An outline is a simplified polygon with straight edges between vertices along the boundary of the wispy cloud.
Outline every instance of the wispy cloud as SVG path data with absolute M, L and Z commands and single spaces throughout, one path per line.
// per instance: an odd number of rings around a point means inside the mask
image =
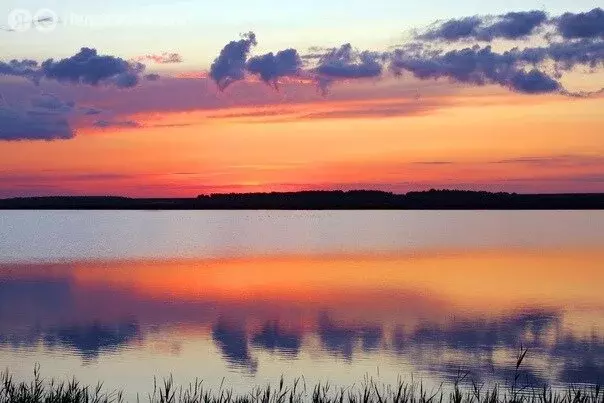
M 232 120 L 249 123 L 271 123 L 323 119 L 385 118 L 403 116 L 417 116 L 434 112 L 449 105 L 450 101 L 445 98 L 436 98 L 421 100 L 400 98 L 396 99 L 369 100 L 365 101 L 336 101 L 311 103 L 285 104 L 278 107 L 261 107 L 229 108 L 204 114 L 204 118 Z
M 136 57 L 134 60 L 138 62 L 150 62 L 158 64 L 178 64 L 183 62 L 182 56 L 178 53 L 173 53 L 165 52 L 160 54 L 149 54 L 142 56 Z
M 600 166 L 604 167 L 604 156 L 587 154 L 583 155 L 579 154 L 573 155 L 564 155 L 542 156 L 533 156 L 521 157 L 495 161 L 498 164 L 514 164 L 545 167 L 553 166 L 557 167 L 566 166 Z
M 95 122 L 94 121 L 93 126 L 104 129 L 109 128 L 137 128 L 142 126 L 138 122 L 130 120 L 123 121 L 117 120 L 99 120 Z

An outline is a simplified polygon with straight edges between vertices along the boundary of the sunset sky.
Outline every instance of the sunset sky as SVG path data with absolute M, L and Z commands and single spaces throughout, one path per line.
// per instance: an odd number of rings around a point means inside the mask
M 495 1 L 468 0 L 452 1 L 348 0 L 286 2 L 271 0 L 216 2 L 153 0 L 107 0 L 100 2 L 73 0 L 3 0 L 0 17 L 0 197 L 65 195 L 188 196 L 211 193 L 335 189 L 376 189 L 399 192 L 437 188 L 452 188 L 518 192 L 604 192 L 604 12 L 601 0 Z

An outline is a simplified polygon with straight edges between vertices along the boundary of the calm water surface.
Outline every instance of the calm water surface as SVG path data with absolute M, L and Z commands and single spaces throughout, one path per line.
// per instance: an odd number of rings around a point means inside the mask
M 104 382 L 108 388 L 125 388 L 130 396 L 147 393 L 154 378 L 170 374 L 183 383 L 202 377 L 208 386 L 218 386 L 223 379 L 241 391 L 285 377 L 291 379 L 303 376 L 309 384 L 326 379 L 341 385 L 362 381 L 366 374 L 386 383 L 413 376 L 433 385 L 456 377 L 461 369 L 482 382 L 510 382 L 519 345 L 530 348 L 523 375 L 526 382 L 559 384 L 604 383 L 604 212 L 0 212 L 0 367 L 8 367 L 18 377 L 27 377 L 39 362 L 44 376 L 64 379 L 74 376 L 86 383 Z

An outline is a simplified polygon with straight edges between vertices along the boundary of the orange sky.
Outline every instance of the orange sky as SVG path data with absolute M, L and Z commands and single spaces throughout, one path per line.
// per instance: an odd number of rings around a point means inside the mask
M 176 111 L 149 111 L 120 116 L 120 120 L 137 122 L 140 127 L 99 129 L 81 121 L 75 140 L 48 142 L 0 142 L 0 197 L 34 194 L 113 194 L 137 196 L 191 196 L 212 192 L 367 188 L 400 191 L 440 187 L 533 192 L 604 192 L 604 114 L 604 98 L 571 98 L 560 95 L 524 95 L 488 88 L 477 90 L 430 94 L 418 98 L 400 93 L 383 98 L 349 99 L 337 97 L 298 102 L 273 102 L 265 106 L 237 106 Z M 366 92 L 371 92 L 371 84 L 366 84 Z
M 188 197 L 213 193 L 359 189 L 401 192 L 439 188 L 536 193 L 604 193 L 604 66 L 600 3 L 554 0 L 547 7 L 532 0 L 517 9 L 506 2 L 461 2 L 411 6 L 392 0 L 376 7 L 363 0 L 345 5 L 275 7 L 253 3 L 228 8 L 212 5 L 179 7 L 172 2 L 162 10 L 139 6 L 126 10 L 115 0 L 114 15 L 100 23 L 95 9 L 75 0 L 71 6 L 12 10 L 33 15 L 18 22 L 10 12 L 0 35 L 11 36 L 0 71 L 0 197 L 66 195 L 165 197 Z M 198 34 L 201 27 L 212 26 L 212 35 Z M 153 35 L 158 25 L 167 28 L 162 36 Z M 316 10 L 338 18 L 317 18 Z M 48 14 L 36 23 L 35 13 Z M 104 23 L 120 19 L 119 27 Z M 84 7 L 74 15 L 74 4 Z M 179 17 L 166 25 L 172 14 Z

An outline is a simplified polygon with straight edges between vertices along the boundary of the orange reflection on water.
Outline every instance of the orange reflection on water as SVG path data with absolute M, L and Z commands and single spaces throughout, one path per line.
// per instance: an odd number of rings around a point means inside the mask
M 211 323 L 224 311 L 241 311 L 247 325 L 255 327 L 277 319 L 286 327 L 314 328 L 318 312 L 328 311 L 345 323 L 379 323 L 389 326 L 403 325 L 412 327 L 423 320 L 443 324 L 454 318 L 498 317 L 522 309 L 553 309 L 567 312 L 564 317 L 578 334 L 588 334 L 595 324 L 604 325 L 604 295 L 600 292 L 604 280 L 604 251 L 592 249 L 527 251 L 511 250 L 439 251 L 392 254 L 290 256 L 267 256 L 242 258 L 152 261 L 78 262 L 68 264 L 8 266 L 0 269 L 0 277 L 39 279 L 68 278 L 84 315 L 108 319 L 125 314 L 125 303 L 93 298 L 95 289 L 118 291 L 135 301 L 190 304 L 209 302 L 223 307 L 206 318 Z M 250 309 L 254 310 L 253 319 L 244 313 Z M 157 315 L 145 309 L 145 315 Z
M 601 269 L 604 258 L 604 251 L 594 250 L 557 251 L 485 250 L 468 252 L 430 252 L 407 254 L 389 254 L 257 257 L 253 258 L 155 261 L 87 262 L 75 264 L 72 273 L 75 280 L 82 284 L 105 284 L 129 289 L 146 296 L 161 298 L 167 297 L 185 300 L 234 300 L 239 301 L 260 299 L 305 302 L 348 299 L 349 295 L 395 294 L 399 292 L 415 292 L 428 296 L 437 296 L 463 307 L 486 305 L 491 309 L 509 309 L 525 302 L 546 301 L 557 306 L 571 303 L 604 305 L 604 299 L 600 286 L 604 281 L 604 273 Z
M 603 278 L 604 249 L 565 249 L 430 250 L 414 253 L 347 255 L 263 256 L 239 258 L 151 261 L 94 261 L 48 264 L 0 264 L 0 287 L 5 284 L 6 295 L 0 294 L 0 332 L 34 349 L 46 339 L 50 349 L 60 346 L 88 358 L 109 352 L 127 355 L 127 350 L 145 351 L 151 357 L 177 354 L 188 344 L 192 351 L 207 351 L 215 367 L 224 362 L 256 372 L 258 361 L 277 350 L 297 359 L 308 358 L 304 373 L 314 373 L 325 357 L 338 356 L 353 360 L 356 354 L 378 354 L 377 362 L 409 363 L 441 372 L 475 360 L 479 371 L 487 371 L 494 364 L 508 368 L 520 342 L 532 348 L 532 369 L 543 372 L 563 363 L 571 374 L 586 368 L 593 357 L 601 357 L 604 329 L 604 296 L 600 291 Z

